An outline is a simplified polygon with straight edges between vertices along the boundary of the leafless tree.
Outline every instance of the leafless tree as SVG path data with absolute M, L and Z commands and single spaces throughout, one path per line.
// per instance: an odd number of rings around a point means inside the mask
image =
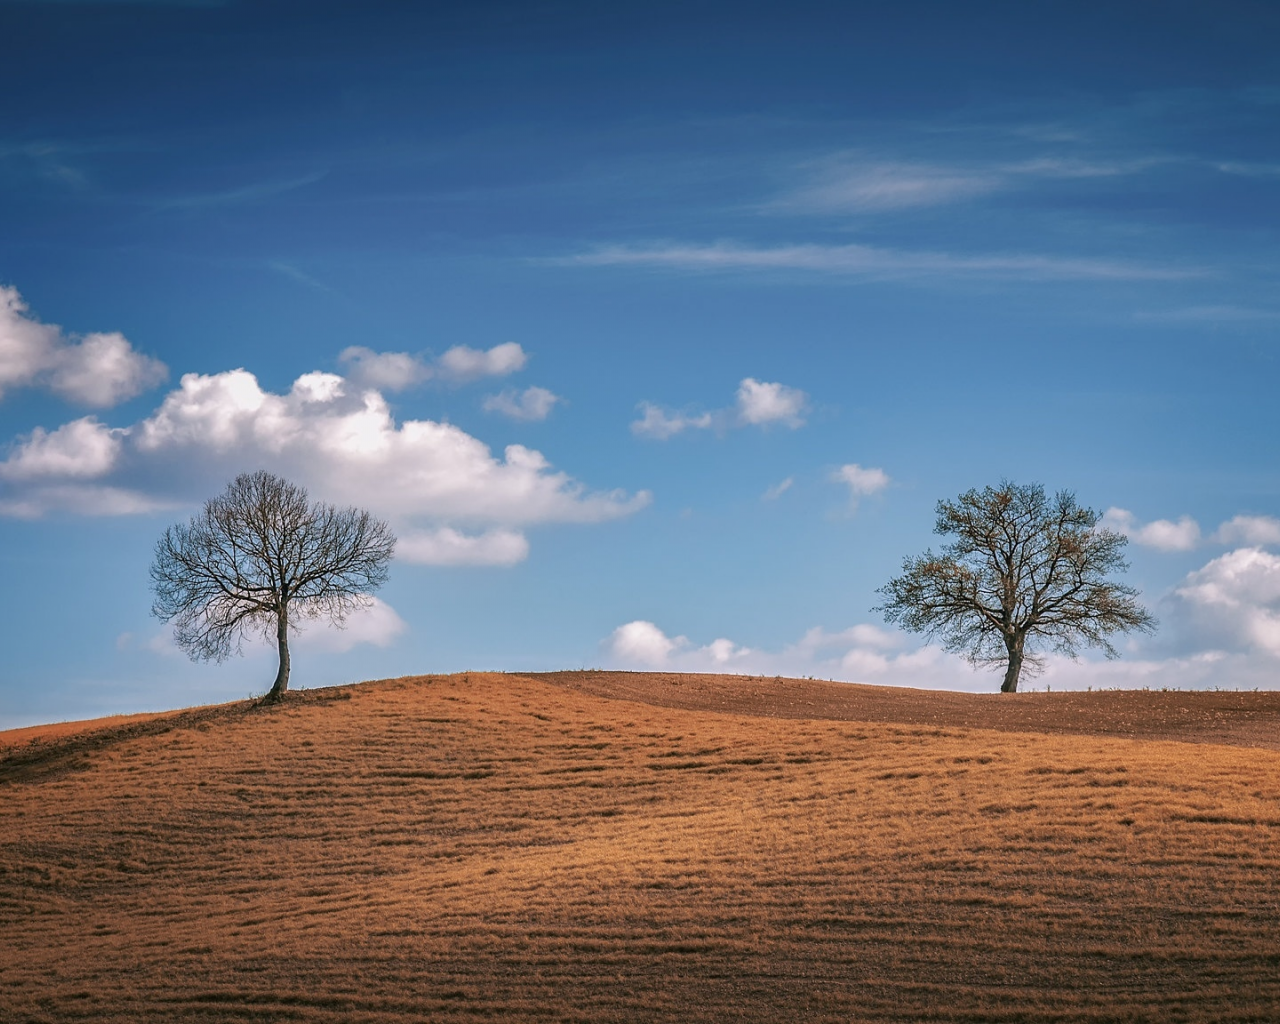
M 156 598 L 151 611 L 163 621 L 173 621 L 176 643 L 194 659 L 222 660 L 240 649 L 245 636 L 257 633 L 276 641 L 280 668 L 266 700 L 279 700 L 287 688 L 290 671 L 288 636 L 291 619 L 324 617 L 339 626 L 348 613 L 369 603 L 371 594 L 385 582 L 396 539 L 386 524 L 362 510 L 309 502 L 307 491 L 267 472 L 238 475 L 223 494 L 206 502 L 203 511 L 188 523 L 168 527 L 158 543 L 150 573 Z
M 887 599 L 879 609 L 887 620 L 940 641 L 947 650 L 964 655 L 973 665 L 1005 666 L 1002 692 L 1015 692 L 1024 664 L 1037 669 L 1040 659 L 1033 648 L 1041 644 L 1075 658 L 1080 645 L 1102 648 L 1109 658 L 1119 656 L 1108 638 L 1113 633 L 1134 630 L 1152 632 L 1157 621 L 1136 601 L 1137 590 L 1106 578 L 1129 567 L 1120 553 L 1128 538 L 1111 530 L 1098 528 L 1099 513 L 1078 505 L 1072 492 L 1060 492 L 1050 500 L 1041 485 L 1019 485 L 1004 481 L 999 487 L 968 491 L 955 501 L 938 501 L 935 533 L 956 538 L 938 553 L 904 559 L 903 573 L 878 591 Z

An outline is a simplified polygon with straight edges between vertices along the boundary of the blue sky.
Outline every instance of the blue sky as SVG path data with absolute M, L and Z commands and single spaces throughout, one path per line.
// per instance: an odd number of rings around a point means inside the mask
M 338 633 L 313 626 L 297 640 L 295 686 L 458 669 L 666 668 L 787 674 L 991 691 L 999 679 L 887 628 L 871 607 L 904 558 L 930 546 L 935 501 L 1006 478 L 1070 490 L 1131 537 L 1129 580 L 1162 622 L 1158 634 L 1124 641 L 1121 661 L 1050 662 L 1035 686 L 1275 687 L 1280 679 L 1280 292 L 1280 11 L 1268 3 L 521 4 L 0 2 L 7 57 L 0 65 L 0 518 L 1 726 L 230 699 L 264 691 L 275 672 L 268 650 L 216 665 L 191 664 L 150 616 L 147 571 L 156 537 L 245 469 L 279 471 L 328 501 L 363 504 L 393 522 L 402 544 L 379 604 Z

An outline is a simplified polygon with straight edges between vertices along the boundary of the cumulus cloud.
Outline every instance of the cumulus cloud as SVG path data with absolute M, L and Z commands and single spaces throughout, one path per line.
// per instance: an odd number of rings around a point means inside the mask
M 43 479 L 80 480 L 103 476 L 114 466 L 122 443 L 121 432 L 107 427 L 91 416 L 67 423 L 51 432 L 38 427 L 19 441 L 7 460 L 0 464 L 0 479 L 18 482 Z
M 1280 519 L 1266 516 L 1237 515 L 1230 520 L 1221 524 L 1213 536 L 1214 540 L 1224 544 L 1241 544 L 1251 546 L 1263 546 L 1280 545 Z
M 505 376 L 523 369 L 527 361 L 527 356 L 518 343 L 505 343 L 486 350 L 473 349 L 466 346 L 456 346 L 446 351 L 439 361 L 439 373 L 450 380 L 463 381 L 489 376 Z
M 408 630 L 408 626 L 391 605 L 377 597 L 369 596 L 366 602 L 348 614 L 341 627 L 333 627 L 324 619 L 311 623 L 302 623 L 293 644 L 300 651 L 314 651 L 334 653 L 343 653 L 361 645 L 387 647 Z
M 793 429 L 803 425 L 802 415 L 808 405 L 808 396 L 804 391 L 774 382 L 761 382 L 749 377 L 741 381 L 737 393 L 737 412 L 742 423 L 754 425 L 780 423 Z
M 432 530 L 411 531 L 398 536 L 396 556 L 407 562 L 431 565 L 472 565 L 509 566 L 523 561 L 528 556 L 529 546 L 527 538 L 520 532 L 509 529 L 492 529 L 479 534 L 466 534 L 448 526 Z
M 339 360 L 344 366 L 349 377 L 360 384 L 383 391 L 395 392 L 411 388 L 433 377 L 433 369 L 421 358 L 404 352 L 389 352 L 379 353 L 361 346 L 350 346 L 340 353 Z
M 313 620 L 303 619 L 292 623 L 290 645 L 295 653 L 344 653 L 362 645 L 388 647 L 409 630 L 409 626 L 391 605 L 376 596 L 366 595 L 362 603 L 350 611 L 341 625 L 335 626 L 323 617 Z M 174 641 L 172 629 L 166 628 L 144 639 L 127 632 L 116 636 L 116 647 L 120 650 L 142 649 L 158 655 L 177 659 L 187 657 Z M 244 654 L 275 656 L 276 644 L 274 636 L 263 633 L 250 633 L 245 639 Z
M 521 391 L 509 389 L 498 394 L 487 396 L 482 404 L 482 408 L 488 412 L 495 412 L 515 420 L 529 422 L 536 422 L 546 420 L 555 405 L 563 400 L 547 389 L 534 386 Z
M 899 631 L 864 622 L 832 633 L 816 626 L 780 650 L 752 648 L 721 637 L 701 647 L 683 635 L 671 637 L 651 621 L 636 620 L 616 629 L 602 645 L 609 665 L 621 669 L 721 673 L 827 679 L 855 683 L 994 693 L 999 690 L 1000 672 L 974 668 L 959 657 Z M 1247 604 L 1250 614 L 1214 621 L 1215 632 L 1201 631 L 1197 648 L 1173 655 L 1142 646 L 1144 640 L 1136 637 L 1121 660 L 1088 659 L 1073 660 L 1059 655 L 1047 655 L 1043 673 L 1034 680 L 1035 688 L 1067 689 L 1106 688 L 1132 689 L 1275 688 L 1277 660 L 1280 655 L 1280 611 L 1274 566 L 1251 565 L 1244 574 L 1268 605 Z M 1192 581 L 1189 589 L 1239 573 L 1216 568 Z M 1192 594 L 1179 600 L 1200 601 L 1203 595 Z M 1239 598 L 1233 578 L 1232 601 Z
M 455 383 L 462 383 L 484 377 L 505 376 L 518 371 L 526 365 L 528 356 L 518 343 L 503 343 L 487 350 L 474 349 L 467 346 L 454 346 L 436 360 L 403 352 L 378 352 L 362 346 L 349 346 L 338 356 L 347 376 L 355 383 L 384 392 L 405 390 L 431 379 L 439 379 Z
M 1101 526 L 1125 535 L 1138 544 L 1162 551 L 1188 551 L 1197 547 L 1201 539 L 1201 531 L 1198 523 L 1189 516 L 1183 516 L 1177 521 L 1162 519 L 1140 525 L 1133 513 L 1123 508 L 1112 507 L 1107 509 L 1100 521 Z
M 754 652 L 726 638 L 718 638 L 701 648 L 693 648 L 685 636 L 669 637 L 654 623 L 644 620 L 635 620 L 617 628 L 606 641 L 607 652 L 616 660 L 627 665 L 654 668 L 671 668 L 674 656 L 679 656 L 681 663 L 705 667 L 691 670 L 726 671 L 734 664 L 741 663 Z
M 603 643 L 607 658 L 615 667 L 687 672 L 715 672 L 821 678 L 866 683 L 978 690 L 991 688 L 986 675 L 977 675 L 960 659 L 934 648 L 908 649 L 903 635 L 871 624 L 860 624 L 832 634 L 815 626 L 798 641 L 776 652 L 753 648 L 722 637 L 700 646 L 683 636 L 671 637 L 651 621 L 635 620 L 617 628 Z
M 723 430 L 729 427 L 784 425 L 794 430 L 804 424 L 803 415 L 808 406 L 808 395 L 801 390 L 774 382 L 764 382 L 748 377 L 740 381 L 733 408 L 701 413 L 673 412 L 647 401 L 638 405 L 642 417 L 631 424 L 631 431 L 638 436 L 664 440 L 688 430 L 718 429 Z
M 644 620 L 634 620 L 623 625 L 614 630 L 607 642 L 608 651 L 616 658 L 627 664 L 645 667 L 661 667 L 666 665 L 672 653 L 687 644 L 687 639 L 683 637 L 670 638 L 652 622 Z
M 1233 550 L 1214 559 L 1201 568 L 1188 574 L 1173 593 L 1184 622 L 1188 622 L 1201 643 L 1228 651 L 1257 650 L 1280 659 L 1280 557 L 1258 548 L 1249 547 Z
M 855 463 L 843 465 L 833 472 L 831 477 L 833 481 L 845 484 L 849 489 L 851 508 L 856 508 L 861 497 L 874 494 L 886 488 L 891 481 L 889 476 L 880 468 L 865 468 Z
M 540 452 L 521 445 L 508 445 L 499 458 L 483 443 L 452 424 L 427 420 L 396 421 L 379 391 L 354 388 L 341 376 L 318 372 L 301 375 L 285 395 L 264 391 L 253 374 L 241 369 L 211 375 L 187 374 L 150 417 L 126 428 L 107 428 L 90 417 L 22 439 L 0 466 L 0 513 L 35 516 L 56 508 L 86 514 L 114 514 L 201 500 L 247 467 L 263 467 L 301 483 L 326 500 L 365 507 L 389 519 L 408 540 L 405 552 L 418 560 L 451 563 L 509 564 L 526 553 L 520 528 L 541 523 L 596 523 L 629 515 L 650 502 L 649 492 L 593 491 L 554 468 Z
M 0 286 L 0 399 L 5 391 L 17 387 L 42 387 L 78 404 L 96 408 L 107 408 L 133 397 L 162 382 L 168 376 L 164 363 L 137 352 L 123 335 L 117 332 L 88 334 L 78 338 L 67 335 L 56 325 L 42 323 L 32 316 L 16 288 Z

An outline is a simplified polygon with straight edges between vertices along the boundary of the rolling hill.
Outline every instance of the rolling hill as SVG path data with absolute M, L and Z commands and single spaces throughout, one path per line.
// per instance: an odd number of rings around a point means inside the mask
M 1123 692 L 975 696 L 767 678 L 586 672 L 425 676 L 295 693 L 274 708 L 245 703 L 0 735 L 0 1021 L 65 1021 L 1272 1021 L 1280 1019 L 1280 694 Z

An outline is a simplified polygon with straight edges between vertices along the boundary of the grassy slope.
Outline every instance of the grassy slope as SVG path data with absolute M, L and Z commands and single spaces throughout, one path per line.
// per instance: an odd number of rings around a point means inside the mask
M 611 678 L 475 675 L 384 682 L 304 695 L 275 710 L 230 704 L 14 752 L 0 766 L 0 1019 L 22 1021 L 230 1020 L 373 1021 L 445 1020 L 718 1021 L 1280 1020 L 1280 753 L 1273 749 L 979 729 L 964 724 L 753 717 L 708 710 L 748 683 L 706 680 L 711 698 L 672 708 L 601 697 Z M 1180 693 L 1181 707 L 1212 698 Z M 633 691 L 641 677 L 612 678 Z

